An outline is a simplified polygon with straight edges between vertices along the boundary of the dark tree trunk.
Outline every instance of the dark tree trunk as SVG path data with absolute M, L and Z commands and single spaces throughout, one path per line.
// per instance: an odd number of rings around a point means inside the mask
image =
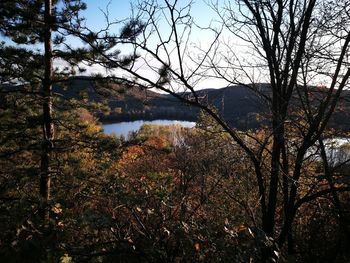
M 274 134 L 274 139 L 272 152 L 271 165 L 271 170 L 269 190 L 269 194 L 267 212 L 267 219 L 264 226 L 264 230 L 268 236 L 273 237 L 275 221 L 275 216 L 277 201 L 278 184 L 278 180 L 280 168 L 280 162 L 279 164 L 280 158 L 281 140 L 282 132 L 281 128 L 276 129 L 276 134 Z
M 43 85 L 43 125 L 42 123 L 43 135 L 42 151 L 41 162 L 40 186 L 41 208 L 41 216 L 45 223 L 48 224 L 50 217 L 50 208 L 49 204 L 50 200 L 51 184 L 51 175 L 52 171 L 50 162 L 53 148 L 54 130 L 52 107 L 52 77 L 53 73 L 52 56 L 52 46 L 51 35 L 52 27 L 51 23 L 52 7 L 52 0 L 45 0 L 45 33 L 44 35 L 45 41 L 44 45 L 45 49 L 44 64 L 45 62 L 45 69 Z

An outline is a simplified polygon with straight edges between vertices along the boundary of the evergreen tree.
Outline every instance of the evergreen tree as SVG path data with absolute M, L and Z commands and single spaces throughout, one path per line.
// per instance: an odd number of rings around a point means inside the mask
M 1 33 L 12 40 L 18 46 L 10 46 L 2 45 L 2 82 L 16 81 L 25 87 L 29 86 L 32 88 L 34 83 L 38 84 L 42 111 L 41 123 L 42 129 L 42 143 L 40 173 L 40 194 L 41 204 L 40 206 L 41 214 L 47 225 L 49 222 L 49 205 L 51 188 L 52 162 L 52 153 L 55 142 L 55 134 L 53 108 L 53 95 L 52 86 L 54 81 L 53 62 L 54 58 L 59 58 L 58 53 L 53 51 L 53 31 L 57 31 L 61 27 L 73 26 L 67 18 L 78 14 L 79 11 L 87 7 L 80 1 L 65 1 L 60 9 L 58 6 L 58 2 L 49 0 L 41 1 L 33 0 L 35 1 L 2 1 L 1 5 Z M 60 44 L 64 42 L 64 37 L 56 34 L 55 44 Z M 34 50 L 35 46 L 40 50 Z M 78 24 L 81 20 L 76 21 Z
M 5 38 L 6 42 L 2 42 L 0 48 L 0 72 L 1 92 L 8 94 L 15 91 L 28 95 L 35 96 L 35 100 L 41 105 L 41 113 L 38 122 L 41 126 L 40 182 L 40 215 L 47 226 L 50 220 L 51 179 L 53 174 L 57 173 L 57 168 L 54 164 L 54 157 L 57 141 L 55 137 L 55 127 L 58 121 L 54 112 L 54 102 L 56 98 L 52 88 L 55 84 L 68 82 L 70 76 L 75 75 L 77 71 L 81 73 L 85 71 L 81 63 L 85 61 L 91 66 L 94 62 L 94 58 L 108 49 L 115 48 L 117 44 L 121 44 L 123 39 L 134 32 L 133 28 L 138 23 L 132 23 L 122 31 L 119 36 L 106 34 L 104 29 L 95 34 L 85 26 L 84 20 L 79 13 L 87 7 L 82 0 L 38 0 L 20 1 L 5 0 L 0 2 L 0 32 Z M 70 44 L 68 40 L 74 37 L 84 43 L 84 47 L 77 47 Z M 137 56 L 119 57 L 122 64 L 132 63 Z M 55 61 L 64 61 L 67 66 L 63 68 L 54 68 Z M 95 78 L 104 79 L 100 75 Z M 116 54 L 120 53 L 117 49 Z

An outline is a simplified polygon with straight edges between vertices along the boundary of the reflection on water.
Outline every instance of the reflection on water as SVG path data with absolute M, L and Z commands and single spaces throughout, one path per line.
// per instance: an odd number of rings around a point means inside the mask
M 191 128 L 195 126 L 195 122 L 184 121 L 174 120 L 155 120 L 151 121 L 137 120 L 138 121 L 123 122 L 108 124 L 103 125 L 104 133 L 109 134 L 116 134 L 114 135 L 119 136 L 123 135 L 126 138 L 128 138 L 129 133 L 134 131 L 138 131 L 141 127 L 142 125 L 147 124 L 168 125 L 182 125 L 180 126 Z

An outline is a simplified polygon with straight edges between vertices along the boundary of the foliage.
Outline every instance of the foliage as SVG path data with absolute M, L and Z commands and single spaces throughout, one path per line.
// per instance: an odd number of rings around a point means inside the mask
M 11 262 L 251 262 L 273 261 L 320 262 L 325 261 L 346 262 L 349 258 L 349 169 L 346 144 L 340 150 L 339 159 L 335 161 L 328 157 L 327 145 L 337 134 L 327 126 L 350 76 L 346 60 L 350 38 L 348 27 L 348 6 L 330 1 L 288 1 L 237 1 L 238 10 L 229 5 L 221 10 L 214 1 L 211 5 L 222 21 L 222 27 L 252 46 L 258 56 L 249 66 L 260 68 L 268 78 L 268 86 L 257 83 L 243 84 L 269 104 L 269 110 L 263 114 L 264 124 L 255 130 L 242 131 L 232 128 L 225 118 L 225 99 L 220 97 L 222 109 L 218 110 L 210 105 L 208 95 L 195 90 L 197 82 L 208 73 L 238 84 L 242 73 L 249 76 L 239 57 L 230 57 L 231 52 L 220 52 L 219 31 L 210 28 L 215 34 L 214 42 L 198 61 L 189 56 L 186 36 L 194 24 L 190 12 L 191 3 L 179 9 L 176 2 L 165 1 L 165 6 L 157 5 L 157 1 L 141 1 L 139 16 L 147 22 L 133 18 L 122 27 L 119 34 L 108 34 L 108 28 L 115 24 L 107 21 L 107 28 L 96 33 L 85 27 L 79 12 L 87 7 L 80 1 L 1 1 L 0 6 L 0 32 L 12 41 L 0 45 L 0 80 L 1 84 L 0 131 L 0 261 Z M 53 83 L 63 90 L 69 89 L 70 76 L 81 70 L 81 61 L 90 65 L 99 64 L 110 70 L 118 68 L 128 73 L 128 77 L 94 75 L 94 84 L 104 84 L 99 91 L 112 96 L 113 81 L 127 88 L 157 88 L 184 102 L 201 110 L 196 128 L 190 129 L 174 126 L 145 125 L 128 140 L 104 135 L 100 125 L 86 106 L 91 93 L 79 89 L 79 99 L 66 100 L 54 92 Z M 155 80 L 138 74 L 134 66 L 138 57 L 160 75 Z M 313 74 L 326 76 L 331 80 L 329 88 L 309 86 Z M 67 36 L 75 36 L 89 47 L 72 48 L 64 43 Z M 170 27 L 168 39 L 161 36 L 157 22 L 162 15 L 167 19 L 165 25 Z M 148 45 L 148 39 L 153 33 L 160 39 L 155 53 Z M 118 46 L 128 44 L 136 49 L 130 55 L 122 56 Z M 52 70 L 53 58 L 67 61 L 67 68 Z M 183 60 L 187 55 L 196 66 L 193 70 Z M 226 67 L 215 66 L 222 53 Z M 152 67 L 145 53 L 149 55 L 160 64 Z M 175 92 L 176 85 L 185 87 L 185 92 Z M 44 43 L 44 50 L 33 48 Z M 178 63 L 171 59 L 174 52 Z

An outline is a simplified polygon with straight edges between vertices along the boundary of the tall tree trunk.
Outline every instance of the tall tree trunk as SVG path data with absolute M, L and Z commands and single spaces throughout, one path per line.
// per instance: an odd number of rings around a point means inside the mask
M 41 162 L 40 186 L 41 208 L 41 216 L 47 226 L 50 219 L 50 207 L 49 207 L 51 187 L 51 175 L 52 171 L 50 162 L 53 148 L 54 130 L 52 107 L 52 78 L 53 74 L 52 55 L 52 43 L 51 39 L 52 29 L 52 0 L 45 0 L 45 14 L 44 18 L 45 22 L 45 31 L 44 38 L 45 55 L 44 57 L 45 69 L 43 85 L 43 125 L 42 123 L 43 135 L 42 151 Z
M 277 203 L 278 183 L 280 171 L 280 162 L 281 154 L 284 142 L 283 137 L 284 139 L 284 123 L 283 119 L 279 113 L 279 109 L 275 110 L 277 116 L 273 121 L 273 125 L 272 125 L 274 133 L 273 136 L 273 146 L 271 154 L 271 169 L 269 187 L 269 193 L 267 211 L 266 220 L 264 223 L 263 228 L 265 232 L 268 236 L 273 237 L 274 233 L 275 221 L 275 216 Z

